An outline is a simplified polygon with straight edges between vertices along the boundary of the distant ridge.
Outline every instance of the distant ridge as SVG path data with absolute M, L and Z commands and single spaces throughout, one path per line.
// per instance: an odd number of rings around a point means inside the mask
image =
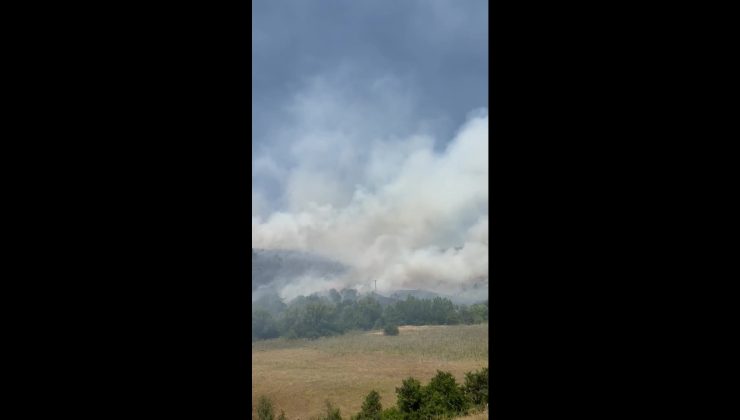
M 252 248 L 252 291 L 261 286 L 267 285 L 277 280 L 288 280 L 309 274 L 321 276 L 333 276 L 341 273 L 348 268 L 340 263 L 314 254 L 292 250 L 266 250 Z
M 281 287 L 303 276 L 308 275 L 325 278 L 338 276 L 350 268 L 343 264 L 325 257 L 306 252 L 294 250 L 271 250 L 252 248 L 252 286 L 253 298 L 257 298 L 265 293 L 277 294 Z M 450 299 L 454 304 L 463 304 L 480 303 L 488 300 L 488 288 L 487 279 L 481 279 L 471 285 L 463 286 L 457 293 L 445 294 L 423 289 L 406 289 L 385 291 L 382 295 L 374 292 L 363 293 L 364 296 L 374 296 L 383 306 L 401 300 L 405 300 L 410 296 L 419 299 L 432 299 L 439 297 Z M 315 294 L 320 295 L 327 295 L 330 290 L 325 290 Z M 254 293 L 259 289 L 258 294 Z

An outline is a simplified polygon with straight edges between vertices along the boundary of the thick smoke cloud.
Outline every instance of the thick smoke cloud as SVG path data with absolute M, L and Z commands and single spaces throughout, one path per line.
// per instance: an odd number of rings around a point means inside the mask
M 465 287 L 484 297 L 488 278 L 488 156 L 486 0 L 318 2 L 256 0 L 253 4 L 252 246 L 260 249 L 308 251 L 339 262 L 350 268 L 339 275 L 303 274 L 297 277 L 275 279 L 282 296 L 289 298 L 330 288 L 353 287 L 367 291 L 376 279 L 379 292 L 415 288 L 453 294 Z
M 488 119 L 485 109 L 474 112 L 450 142 L 440 151 L 435 150 L 435 139 L 427 135 L 412 135 L 400 141 L 368 136 L 367 124 L 381 123 L 386 116 L 384 112 L 341 105 L 341 99 L 325 93 L 332 90 L 324 85 L 315 96 L 297 95 L 293 123 L 285 133 L 294 140 L 289 149 L 296 159 L 296 166 L 282 172 L 265 157 L 262 167 L 272 172 L 284 186 L 285 210 L 265 211 L 264 201 L 253 209 L 252 243 L 255 248 L 304 250 L 333 258 L 353 268 L 339 280 L 344 285 L 367 289 L 376 279 L 379 291 L 395 289 L 416 288 L 455 293 L 462 286 L 488 282 Z M 283 292 L 290 294 L 320 290 L 329 284 L 336 286 L 337 279 L 304 278 Z M 394 113 L 403 108 L 402 104 L 387 108 Z M 361 120 L 363 115 L 372 117 L 369 122 Z

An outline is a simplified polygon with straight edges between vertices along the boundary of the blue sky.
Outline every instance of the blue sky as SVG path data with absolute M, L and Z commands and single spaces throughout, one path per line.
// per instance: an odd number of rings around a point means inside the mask
M 475 226 L 487 228 L 487 162 L 481 162 L 479 154 L 487 153 L 488 61 L 488 0 L 254 0 L 252 8 L 252 193 L 253 243 L 263 247 L 293 247 L 335 254 L 343 241 L 357 243 L 357 248 L 339 257 L 369 268 L 372 264 L 349 254 L 366 253 L 384 241 L 419 259 L 465 243 Z M 349 219 L 357 222 L 356 232 L 340 237 L 328 232 L 342 228 Z M 407 267 L 385 277 L 414 278 L 412 263 L 399 261 Z M 427 213 L 410 210 L 421 203 L 430 208 Z M 446 183 L 450 190 L 432 194 Z M 390 263 L 385 257 L 375 255 L 376 260 Z M 476 182 L 476 189 L 461 185 Z M 435 179 L 438 173 L 446 174 L 445 179 Z M 433 179 L 438 185 L 425 185 Z

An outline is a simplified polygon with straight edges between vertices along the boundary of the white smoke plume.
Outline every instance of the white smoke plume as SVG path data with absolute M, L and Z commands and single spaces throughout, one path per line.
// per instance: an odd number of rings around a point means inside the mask
M 392 78 L 383 79 L 369 87 L 370 101 L 354 101 L 341 86 L 341 78 L 329 86 L 321 80 L 312 81 L 308 90 L 297 95 L 289 108 L 284 126 L 275 132 L 274 148 L 263 152 L 254 161 L 254 172 L 270 180 L 282 192 L 278 200 L 283 206 L 271 204 L 264 189 L 253 186 L 252 229 L 252 247 L 264 249 L 290 249 L 311 252 L 339 261 L 351 268 L 339 279 L 302 279 L 283 288 L 282 293 L 287 297 L 323 289 L 329 284 L 368 290 L 377 282 L 378 292 L 400 289 L 423 289 L 452 294 L 477 283 L 486 287 L 481 292 L 484 299 L 488 281 L 488 117 L 486 109 L 473 112 L 452 139 L 435 139 L 429 129 L 433 124 L 410 126 L 404 123 L 413 113 L 412 95 L 394 83 Z M 387 134 L 389 129 L 396 129 L 401 135 Z

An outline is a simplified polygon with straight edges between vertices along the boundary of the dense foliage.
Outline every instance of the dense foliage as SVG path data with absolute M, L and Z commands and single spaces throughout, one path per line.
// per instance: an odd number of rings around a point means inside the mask
M 401 387 L 396 388 L 397 401 L 395 406 L 383 410 L 379 393 L 373 389 L 365 398 L 361 410 L 357 415 L 351 416 L 351 420 L 398 420 L 449 419 L 468 414 L 471 408 L 478 410 L 484 409 L 488 403 L 488 369 L 484 368 L 476 372 L 469 372 L 465 374 L 465 382 L 463 386 L 458 385 L 452 373 L 439 371 L 425 386 L 414 378 L 408 378 L 402 381 Z M 318 420 L 342 420 L 339 409 L 334 407 L 327 401 L 326 414 L 319 416 Z M 269 416 L 272 416 L 272 404 L 264 397 L 259 400 L 258 415 L 260 419 L 273 417 L 263 417 L 260 411 L 265 405 L 269 405 Z
M 274 338 L 278 337 L 280 335 L 277 324 L 272 315 L 268 311 L 261 309 L 257 309 L 252 312 L 252 333 L 253 337 L 257 337 L 265 339 Z
M 397 404 L 398 408 L 401 413 L 413 413 L 421 410 L 423 399 L 423 388 L 420 382 L 414 378 L 409 378 L 402 381 L 402 385 L 400 388 L 396 388 L 397 400 Z
M 373 390 L 366 397 L 359 414 L 351 418 L 354 420 L 382 420 L 382 406 L 380 400 L 380 396 L 377 391 Z
M 479 372 L 470 372 L 465 374 L 465 382 L 463 389 L 467 398 L 474 407 L 483 407 L 488 401 L 488 368 L 484 368 Z
M 391 336 L 395 336 L 399 335 L 399 329 L 397 325 L 393 323 L 389 323 L 384 327 L 383 332 L 384 330 L 384 335 Z
M 431 379 L 430 383 L 422 389 L 422 400 L 420 409 L 418 412 L 419 416 L 411 416 L 411 418 L 443 418 L 447 416 L 451 417 L 458 414 L 466 414 L 469 404 L 462 389 L 457 383 L 453 375 L 447 372 L 438 371 L 437 375 Z M 415 411 L 408 414 L 417 414 Z
M 301 296 L 287 305 L 274 296 L 264 298 L 255 302 L 252 317 L 252 340 L 268 339 L 279 337 L 312 339 L 320 337 L 340 334 L 352 330 L 368 330 L 389 327 L 387 334 L 393 335 L 393 326 L 404 325 L 448 325 L 481 323 L 488 320 L 488 303 L 469 305 L 454 305 L 449 299 L 438 297 L 431 299 L 418 299 L 412 296 L 384 306 L 373 296 L 359 297 L 354 289 L 346 289 L 339 292 L 332 289 L 327 297 L 312 296 L 306 297 Z

